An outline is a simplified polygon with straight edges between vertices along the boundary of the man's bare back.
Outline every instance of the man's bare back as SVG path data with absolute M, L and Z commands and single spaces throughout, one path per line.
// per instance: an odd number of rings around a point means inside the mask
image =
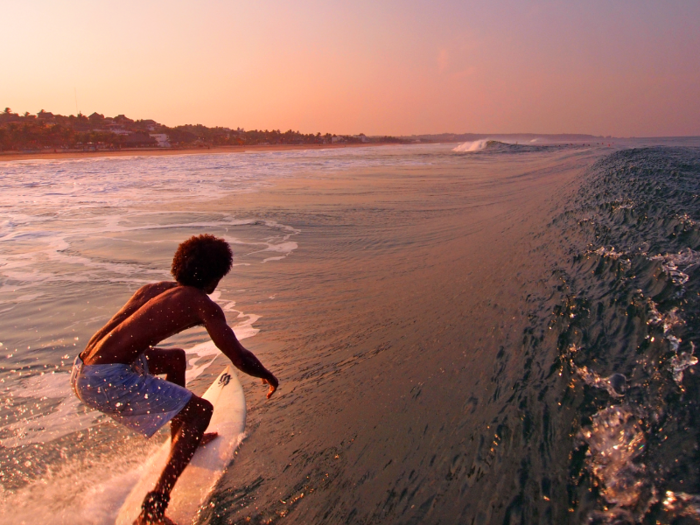
M 86 365 L 133 362 L 136 357 L 150 347 L 154 347 L 163 340 L 177 333 L 197 325 L 204 324 L 203 319 L 207 313 L 211 318 L 212 311 L 218 308 L 203 291 L 192 287 L 179 285 L 175 282 L 160 282 L 143 286 L 135 293 L 118 313 L 99 331 L 92 337 L 81 356 Z

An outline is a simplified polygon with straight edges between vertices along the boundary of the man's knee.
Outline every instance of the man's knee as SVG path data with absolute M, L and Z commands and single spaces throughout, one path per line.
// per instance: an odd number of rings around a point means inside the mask
M 212 402 L 207 400 L 202 397 L 197 397 L 197 403 L 198 407 L 202 414 L 206 414 L 210 415 L 214 413 L 214 405 L 210 404 Z
M 202 415 L 205 420 L 206 418 L 207 424 L 208 424 L 213 414 L 213 404 L 209 401 L 205 399 L 200 398 L 202 405 Z
M 189 417 L 192 421 L 205 428 L 209 423 L 213 414 L 213 407 L 212 403 L 205 399 L 193 396 L 190 402 L 191 406 Z

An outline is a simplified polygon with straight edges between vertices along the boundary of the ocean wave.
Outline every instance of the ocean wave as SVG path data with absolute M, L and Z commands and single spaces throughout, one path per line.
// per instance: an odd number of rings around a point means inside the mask
M 696 481 L 700 473 L 694 462 L 695 434 L 700 428 L 694 421 L 695 404 L 684 401 L 700 394 L 700 378 L 696 372 L 695 346 L 700 340 L 700 280 L 694 277 L 700 262 L 700 201 L 700 150 L 689 148 L 647 148 L 615 152 L 597 162 L 569 205 L 552 223 L 561 233 L 571 260 L 558 262 L 555 272 L 560 282 L 561 303 L 555 309 L 561 360 L 572 379 L 571 388 L 582 383 L 586 389 L 577 410 L 581 417 L 577 450 L 584 454 L 581 462 L 572 464 L 573 477 L 570 488 L 584 520 L 593 523 L 670 522 L 682 516 L 697 516 L 700 486 Z M 686 492 L 676 490 L 682 482 Z M 571 457 L 581 458 L 576 449 Z
M 503 151 L 516 151 L 531 150 L 532 146 L 525 146 L 517 144 L 508 143 L 493 139 L 481 139 L 476 141 L 466 142 L 461 144 L 454 148 L 452 151 L 460 153 L 466 153 L 486 151 L 492 151 L 496 152 Z
M 477 153 L 481 152 L 498 153 L 515 153 L 539 151 L 544 151 L 552 149 L 558 149 L 566 147 L 573 147 L 569 144 L 542 144 L 536 143 L 537 139 L 530 140 L 530 143 L 510 142 L 501 140 L 486 138 L 462 143 L 452 149 L 453 152 L 460 153 Z

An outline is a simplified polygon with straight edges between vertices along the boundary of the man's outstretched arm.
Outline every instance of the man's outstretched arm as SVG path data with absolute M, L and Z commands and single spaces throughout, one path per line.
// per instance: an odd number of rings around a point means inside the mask
M 262 364 L 253 353 L 243 347 L 226 321 L 225 315 L 219 306 L 209 300 L 210 304 L 204 307 L 203 316 L 204 325 L 212 340 L 215 344 L 231 361 L 241 371 L 251 376 L 261 378 L 263 382 L 269 385 L 268 398 L 276 391 L 279 383 L 276 377 L 268 370 Z

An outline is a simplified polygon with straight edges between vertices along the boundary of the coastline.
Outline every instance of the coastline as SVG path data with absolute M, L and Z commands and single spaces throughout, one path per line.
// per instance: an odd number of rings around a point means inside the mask
M 198 147 L 185 149 L 145 148 L 133 148 L 117 150 L 83 151 L 22 153 L 10 152 L 0 152 L 0 162 L 28 160 L 49 160 L 95 158 L 99 157 L 146 156 L 191 155 L 237 153 L 288 151 L 295 151 L 383 146 L 388 145 L 396 145 L 396 143 L 382 142 L 380 143 L 338 144 L 306 144 L 294 145 L 290 144 L 270 145 L 222 146 L 207 148 Z

